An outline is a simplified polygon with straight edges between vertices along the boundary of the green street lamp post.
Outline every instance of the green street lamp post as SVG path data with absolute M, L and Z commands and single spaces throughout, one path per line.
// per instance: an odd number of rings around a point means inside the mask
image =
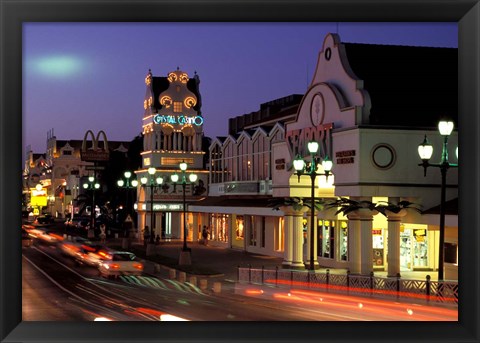
M 183 239 L 183 243 L 182 252 L 180 256 L 180 264 L 191 264 L 190 253 L 191 249 L 187 245 L 187 238 L 188 232 L 186 212 L 186 184 L 193 184 L 197 181 L 198 176 L 194 173 L 189 174 L 188 177 L 189 183 L 187 181 L 186 172 L 188 167 L 187 163 L 183 161 L 179 165 L 181 172 L 181 181 L 179 175 L 175 174 L 170 177 L 175 186 L 180 180 L 182 186 L 183 200 L 183 218 L 184 226 Z
M 300 177 L 303 175 L 309 175 L 311 180 L 311 207 L 310 211 L 311 216 L 310 239 L 310 259 L 308 269 L 313 270 L 319 267 L 315 265 L 314 261 L 315 247 L 314 243 L 315 235 L 315 227 L 316 223 L 315 216 L 315 181 L 317 176 L 326 176 L 327 180 L 333 166 L 333 162 L 326 155 L 321 164 L 322 164 L 325 173 L 318 173 L 317 171 L 320 160 L 316 157 L 319 147 L 319 143 L 314 141 L 310 141 L 307 146 L 311 158 L 309 162 L 307 162 L 298 155 L 293 162 L 294 168 L 298 177 L 298 182 L 300 182 Z
M 450 121 L 440 121 L 438 127 L 440 134 L 444 137 L 442 155 L 440 163 L 435 164 L 429 162 L 430 159 L 433 153 L 433 146 L 428 142 L 426 134 L 423 142 L 418 147 L 418 152 L 422 162 L 418 165 L 424 167 L 424 176 L 426 176 L 427 167 L 436 167 L 440 169 L 441 173 L 441 192 L 440 215 L 439 251 L 438 270 L 438 280 L 443 282 L 444 276 L 444 252 L 445 230 L 445 213 L 446 191 L 446 176 L 449 168 L 457 168 L 459 164 L 450 163 L 448 160 L 448 139 L 454 127 L 454 123 Z M 456 151 L 458 159 L 458 147 Z
M 130 181 L 132 174 L 129 170 L 124 173 L 125 180 L 123 179 L 118 180 L 117 183 L 118 187 L 126 190 L 126 209 L 127 215 L 125 219 L 126 221 L 129 217 L 131 221 L 133 214 L 129 200 L 129 195 L 130 197 L 131 190 L 135 189 L 138 185 L 138 180 L 134 179 Z M 130 223 L 130 228 L 126 226 L 124 220 L 124 229 L 125 231 L 124 238 L 128 238 L 129 234 L 131 239 L 133 238 L 133 222 Z M 130 229 L 130 234 L 128 231 Z
M 148 168 L 148 173 L 151 178 L 143 177 L 140 179 L 142 186 L 150 188 L 150 207 L 151 223 L 150 244 L 154 244 L 155 237 L 154 236 L 155 231 L 156 221 L 154 213 L 154 204 L 153 200 L 154 188 L 163 185 L 163 177 L 155 177 L 156 169 L 153 167 Z
M 130 181 L 130 178 L 132 174 L 130 171 L 128 171 L 124 172 L 124 174 L 125 180 L 121 179 L 117 181 L 118 188 L 122 188 L 127 190 L 126 199 L 127 214 L 132 216 L 131 204 L 130 206 L 129 196 L 130 192 L 132 189 L 136 189 L 138 185 L 138 181 L 135 179 Z
M 91 218 L 91 230 L 95 230 L 95 205 L 96 207 L 95 200 L 95 191 L 99 189 L 100 188 L 100 184 L 99 183 L 95 181 L 95 177 L 93 176 L 89 176 L 88 179 L 88 183 L 83 183 L 83 188 L 86 190 L 91 190 L 92 192 L 92 197 Z

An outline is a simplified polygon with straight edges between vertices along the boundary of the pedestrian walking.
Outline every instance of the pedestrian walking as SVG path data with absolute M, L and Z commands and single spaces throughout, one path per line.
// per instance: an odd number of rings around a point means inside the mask
M 209 232 L 207 226 L 204 225 L 203 228 L 202 232 L 203 244 L 207 246 L 208 244 L 208 240 Z
M 104 223 L 103 222 L 100 226 L 100 235 L 99 235 L 101 243 L 106 243 L 106 227 Z
M 148 226 L 145 226 L 144 233 L 144 246 L 146 246 L 149 241 L 150 235 L 150 230 Z

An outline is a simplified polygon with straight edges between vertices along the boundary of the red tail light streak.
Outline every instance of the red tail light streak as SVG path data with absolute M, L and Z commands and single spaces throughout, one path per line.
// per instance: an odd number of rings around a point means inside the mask
M 265 280 L 265 283 L 286 285 L 294 287 L 303 287 L 314 288 L 320 290 L 335 290 L 345 292 L 349 292 L 362 293 L 368 296 L 372 294 L 393 296 L 397 296 L 408 298 L 412 298 L 424 300 L 428 300 L 428 296 L 424 294 L 418 294 L 414 293 L 390 290 L 374 289 L 370 289 L 350 287 L 334 285 L 320 284 L 310 284 L 306 282 L 293 281 L 285 280 Z M 443 297 L 443 302 L 453 304 L 457 303 L 457 299 L 452 297 Z

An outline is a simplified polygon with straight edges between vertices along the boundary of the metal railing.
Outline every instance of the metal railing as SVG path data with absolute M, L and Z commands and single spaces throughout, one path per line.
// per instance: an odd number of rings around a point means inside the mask
M 237 267 L 237 281 L 253 284 L 304 289 L 342 293 L 352 295 L 391 299 L 407 299 L 414 302 L 431 302 L 447 304 L 458 306 L 458 282 L 450 281 L 432 281 L 429 275 L 423 280 L 403 279 L 399 276 L 395 277 L 375 277 L 373 271 L 369 276 L 361 275 L 353 275 L 348 272 L 344 274 L 332 274 L 328 269 L 324 272 L 314 272 L 277 269 L 253 268 L 249 265 L 248 267 Z

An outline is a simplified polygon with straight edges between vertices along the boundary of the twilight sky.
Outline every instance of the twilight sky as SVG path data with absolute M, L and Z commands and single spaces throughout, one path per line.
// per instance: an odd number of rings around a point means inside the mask
M 95 133 L 104 129 L 109 140 L 131 140 L 141 132 L 145 86 L 144 79 L 150 67 L 154 76 L 165 76 L 178 67 L 192 78 L 196 70 L 200 78 L 205 135 L 211 137 L 227 135 L 228 118 L 258 110 L 262 103 L 295 93 L 304 94 L 311 80 L 325 35 L 330 32 L 338 32 L 342 42 L 448 47 L 457 47 L 457 23 L 215 23 L 25 23 L 23 29 L 23 153 L 29 144 L 35 153 L 45 153 L 47 131 L 53 128 L 57 139 L 81 139 L 89 128 Z

